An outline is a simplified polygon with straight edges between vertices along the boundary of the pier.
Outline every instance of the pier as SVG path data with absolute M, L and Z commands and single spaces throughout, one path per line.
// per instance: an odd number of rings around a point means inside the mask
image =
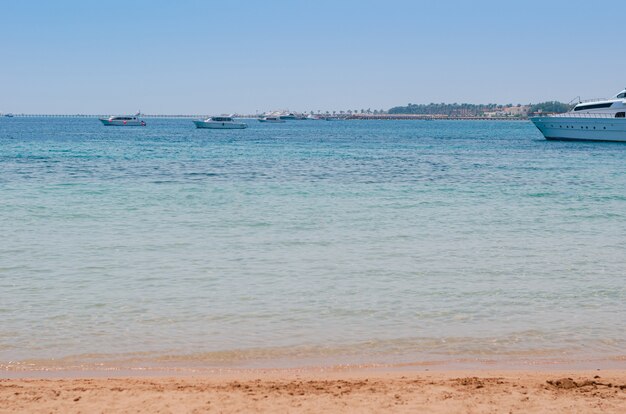
M 516 121 L 527 120 L 529 117 L 523 117 L 501 116 L 497 117 L 489 116 L 455 116 L 441 115 L 419 114 L 337 114 L 332 116 L 326 115 L 318 115 L 323 118 L 327 117 L 329 118 L 343 120 L 478 120 L 501 121 Z M 13 114 L 13 117 L 28 118 L 108 118 L 112 114 Z M 141 118 L 164 119 L 205 119 L 214 115 L 198 114 L 142 114 Z M 247 114 L 249 115 L 235 115 L 236 118 L 253 119 L 258 118 L 258 115 Z
M 116 116 L 124 116 L 119 114 L 13 114 L 13 117 L 41 118 L 107 118 L 113 115 Z M 140 117 L 145 118 L 206 118 L 211 115 L 187 114 L 164 114 L 160 115 L 146 114 L 141 114 Z M 240 116 L 243 117 L 248 117 L 246 116 Z

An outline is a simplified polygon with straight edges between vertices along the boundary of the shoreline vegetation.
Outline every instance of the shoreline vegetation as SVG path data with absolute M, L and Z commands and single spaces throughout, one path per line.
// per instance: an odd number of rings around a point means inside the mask
M 410 103 L 406 106 L 393 107 L 387 111 L 387 114 L 394 115 L 421 115 L 444 116 L 454 118 L 526 118 L 529 116 L 551 113 L 561 113 L 569 111 L 574 106 L 556 101 L 550 101 L 534 104 L 518 105 L 510 104 L 505 105 L 497 104 L 476 104 L 462 103 L 444 104 L 446 103 L 414 104 Z

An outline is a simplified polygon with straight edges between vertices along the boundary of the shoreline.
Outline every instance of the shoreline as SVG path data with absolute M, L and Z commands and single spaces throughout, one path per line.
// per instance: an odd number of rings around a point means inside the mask
M 389 411 L 442 413 L 459 412 L 485 413 L 490 412 L 559 413 L 586 412 L 619 413 L 626 409 L 626 370 L 553 370 L 543 371 L 521 370 L 494 370 L 398 371 L 362 369 L 353 371 L 339 370 L 310 370 L 230 372 L 184 376 L 172 375 L 143 377 L 137 376 L 28 379 L 0 379 L 0 413 L 35 412 L 64 413 L 73 412 L 241 412 L 331 412 L 352 413 Z
M 212 364 L 198 362 L 194 363 L 144 363 L 139 364 L 107 363 L 41 364 L 10 362 L 0 364 L 0 379 L 55 378 L 140 377 L 155 377 L 174 376 L 179 377 L 225 375 L 248 375 L 252 373 L 319 373 L 384 372 L 391 373 L 414 372 L 443 372 L 466 371 L 486 372 L 493 370 L 505 372 L 514 372 L 519 371 L 532 373 L 570 371 L 614 370 L 626 372 L 626 356 L 617 356 L 610 358 L 567 359 L 563 358 L 523 359 L 508 359 L 468 358 L 429 360 L 390 363 L 378 362 L 353 363 L 321 361 L 295 361 L 273 360 L 253 361 L 237 364 L 232 363 Z

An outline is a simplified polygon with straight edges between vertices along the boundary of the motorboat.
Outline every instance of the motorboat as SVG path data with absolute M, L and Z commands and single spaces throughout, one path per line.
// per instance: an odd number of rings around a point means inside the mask
M 264 117 L 258 118 L 259 122 L 272 123 L 285 123 L 286 121 L 277 116 L 266 116 Z
M 231 117 L 219 116 L 221 117 L 211 117 L 204 120 L 195 120 L 193 121 L 197 128 L 202 129 L 244 129 L 248 127 L 247 123 L 237 122 Z
M 610 99 L 599 99 L 581 102 L 575 105 L 569 112 L 544 116 L 531 117 L 531 120 L 547 140 L 575 140 L 598 141 L 615 141 L 626 142 L 626 88 Z
M 108 118 L 98 118 L 105 126 L 146 126 L 146 124 L 143 120 L 139 118 L 139 114 L 133 116 L 112 116 Z
M 15 116 L 12 114 L 12 113 L 8 113 L 3 116 L 7 117 L 11 118 Z
M 293 113 L 284 113 L 280 115 L 279 118 L 283 120 L 295 120 L 299 118 Z

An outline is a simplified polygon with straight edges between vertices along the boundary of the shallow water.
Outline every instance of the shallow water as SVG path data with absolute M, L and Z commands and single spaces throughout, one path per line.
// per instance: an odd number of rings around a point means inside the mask
M 282 124 L 262 124 L 251 120 L 249 129 L 228 131 L 196 130 L 190 120 L 149 120 L 146 128 L 103 127 L 96 119 L 0 118 L 0 364 L 16 361 L 109 361 L 141 363 L 259 364 L 268 359 L 365 362 L 390 362 L 464 358 L 611 358 L 624 356 L 626 300 L 626 144 L 547 142 L 529 122 L 450 121 L 299 121 Z

